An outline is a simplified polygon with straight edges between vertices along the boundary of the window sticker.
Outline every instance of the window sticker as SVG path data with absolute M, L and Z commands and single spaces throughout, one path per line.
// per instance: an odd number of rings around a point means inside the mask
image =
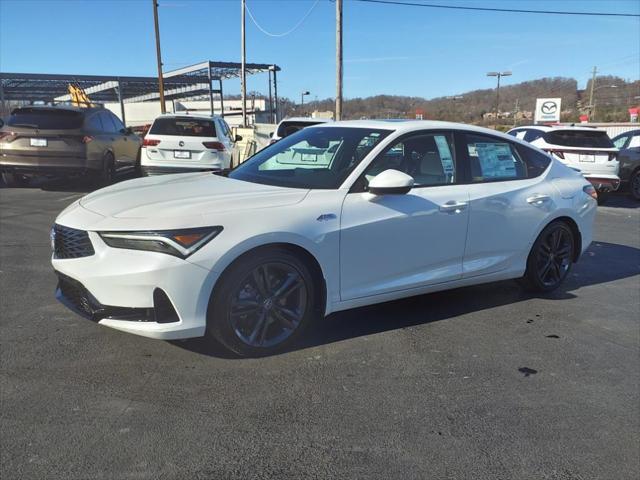
M 476 143 L 475 148 L 481 169 L 483 177 L 488 178 L 512 178 L 517 176 L 515 161 L 509 145 L 501 143 Z
M 434 137 L 439 153 L 444 172 L 447 178 L 447 183 L 450 183 L 454 176 L 454 172 L 455 168 L 450 148 L 446 137 L 442 135 L 435 135 Z

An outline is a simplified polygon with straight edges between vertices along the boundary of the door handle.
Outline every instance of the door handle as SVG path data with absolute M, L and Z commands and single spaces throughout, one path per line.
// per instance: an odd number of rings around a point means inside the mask
M 541 205 L 546 202 L 551 200 L 551 197 L 548 195 L 541 194 L 537 194 L 527 198 L 526 201 L 530 204 L 537 206 Z
M 466 209 L 469 203 L 465 202 L 458 202 L 452 200 L 439 207 L 439 211 L 445 213 L 459 213 Z

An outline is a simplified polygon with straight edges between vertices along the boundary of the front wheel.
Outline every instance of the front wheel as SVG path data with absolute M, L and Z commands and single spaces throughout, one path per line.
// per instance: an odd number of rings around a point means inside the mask
M 277 353 L 293 343 L 313 320 L 320 315 L 318 290 L 312 274 L 305 262 L 287 250 L 276 248 L 256 252 L 239 259 L 222 275 L 210 302 L 208 313 L 208 333 L 230 350 L 241 356 L 262 356 Z
M 549 292 L 558 288 L 569 274 L 574 259 L 574 234 L 567 224 L 561 221 L 557 221 L 548 225 L 541 233 L 535 242 L 528 257 L 525 275 L 521 280 L 525 287 L 530 290 L 540 292 Z
M 631 178 L 630 185 L 630 190 L 632 195 L 636 200 L 640 201 L 640 170 L 636 170 L 633 174 Z

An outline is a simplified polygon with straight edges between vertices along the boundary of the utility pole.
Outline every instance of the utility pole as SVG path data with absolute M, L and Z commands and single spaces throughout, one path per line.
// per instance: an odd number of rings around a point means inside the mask
M 159 28 L 158 11 L 158 5 L 157 0 L 152 0 L 154 17 L 155 33 L 156 46 L 157 62 L 158 74 L 159 94 L 161 113 L 166 113 L 166 109 L 164 97 L 164 85 L 162 67 L 161 53 L 160 40 Z
M 342 30 L 343 18 L 342 14 L 343 10 L 343 0 L 336 0 L 336 100 L 335 98 L 336 122 L 342 119 L 343 87 L 343 43 Z
M 597 68 L 598 67 L 594 66 L 592 72 L 592 78 L 590 87 L 589 108 L 589 120 L 591 121 L 593 120 L 595 107 L 594 102 L 594 91 L 596 79 L 597 72 Z
M 500 81 L 501 77 L 506 76 L 511 76 L 513 72 L 509 71 L 503 72 L 487 72 L 487 76 L 493 77 L 497 77 L 496 100 L 495 116 L 496 124 L 498 119 L 499 109 L 499 99 Z
M 245 31 L 245 22 L 246 0 L 241 0 L 241 9 L 242 7 L 241 16 L 241 83 L 242 111 L 242 123 L 243 127 L 247 128 L 246 96 L 246 54 Z

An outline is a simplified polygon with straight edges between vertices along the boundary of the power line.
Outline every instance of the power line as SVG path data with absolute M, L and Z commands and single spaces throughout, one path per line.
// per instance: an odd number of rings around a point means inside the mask
M 515 13 L 546 14 L 584 16 L 597 16 L 620 17 L 640 17 L 640 14 L 626 13 L 590 12 L 557 11 L 543 10 L 507 9 L 499 8 L 479 7 L 444 5 L 420 3 L 406 1 L 386 0 L 352 0 L 357 2 L 368 3 L 407 6 L 444 9 L 461 10 L 484 11 L 492 12 Z
M 278 34 L 270 32 L 265 29 L 257 22 L 250 9 L 248 5 L 245 6 L 246 11 L 254 24 L 261 32 L 268 36 L 277 38 L 286 36 L 292 33 L 299 28 L 308 17 L 317 5 L 320 0 L 316 0 L 315 2 L 307 12 L 301 19 L 298 23 L 294 25 L 291 29 L 283 33 L 278 33 Z

